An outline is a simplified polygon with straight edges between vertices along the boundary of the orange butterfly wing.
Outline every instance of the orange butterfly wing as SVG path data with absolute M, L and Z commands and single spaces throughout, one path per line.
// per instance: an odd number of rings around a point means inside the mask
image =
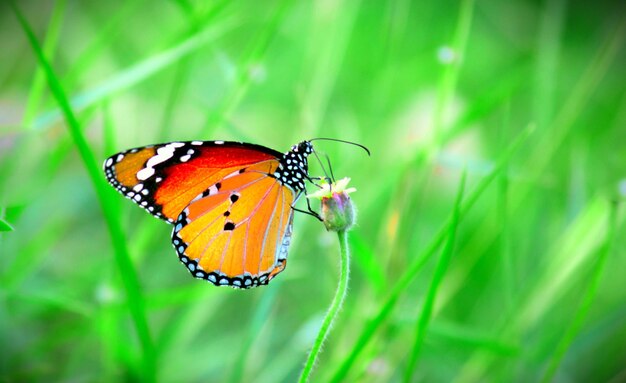
M 278 160 L 270 160 L 248 167 L 243 172 L 236 171 L 226 176 L 220 183 L 219 187 L 212 185 L 189 204 L 178 217 L 172 235 L 172 241 L 181 260 L 194 277 L 205 279 L 217 285 L 227 285 L 239 288 L 249 288 L 267 283 L 285 268 L 288 247 L 290 242 L 293 217 L 292 205 L 297 197 L 296 192 L 280 183 L 270 175 L 275 172 L 279 164 Z
M 108 158 L 104 163 L 105 174 L 110 184 L 127 197 L 154 216 L 172 223 L 193 198 L 229 174 L 250 165 L 270 160 L 275 160 L 282 155 L 280 152 L 258 145 L 219 141 L 193 141 L 189 142 L 176 142 L 132 149 L 118 153 Z

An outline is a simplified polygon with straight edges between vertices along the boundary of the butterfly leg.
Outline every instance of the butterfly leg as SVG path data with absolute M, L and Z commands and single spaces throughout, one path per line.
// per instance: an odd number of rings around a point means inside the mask
M 314 181 L 322 181 L 322 180 L 329 184 L 331 184 L 331 179 L 328 177 L 314 177 L 306 176 L 307 180 L 317 187 L 321 189 L 323 187 Z
M 309 211 L 296 208 L 297 207 L 292 206 L 292 209 L 295 211 L 303 213 L 314 217 L 320 221 L 321 222 L 323 222 L 323 220 L 320 215 L 316 212 L 312 210 L 309 210 Z
M 305 198 L 307 202 L 307 205 L 308 211 L 299 209 L 292 205 L 291 208 L 295 211 L 296 211 L 312 216 L 316 218 L 321 222 L 323 222 L 323 220 L 319 214 L 313 210 L 310 204 L 310 200 L 307 198 Z

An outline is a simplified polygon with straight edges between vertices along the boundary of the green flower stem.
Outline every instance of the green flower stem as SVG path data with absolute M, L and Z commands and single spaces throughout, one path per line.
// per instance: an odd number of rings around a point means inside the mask
M 305 366 L 300 376 L 299 381 L 301 383 L 307 382 L 314 366 L 321 348 L 327 337 L 334 320 L 342 306 L 346 296 L 347 288 L 349 277 L 349 268 L 350 260 L 349 247 L 347 241 L 347 231 L 337 231 L 340 247 L 341 256 L 340 279 L 336 292 L 330 307 L 323 321 L 315 341 L 307 359 Z

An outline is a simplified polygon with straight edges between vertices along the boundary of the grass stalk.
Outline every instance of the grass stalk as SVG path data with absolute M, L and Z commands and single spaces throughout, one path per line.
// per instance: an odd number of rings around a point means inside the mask
M 219 37 L 234 27 L 234 23 L 229 21 L 214 28 L 205 29 L 180 42 L 173 47 L 153 55 L 107 79 L 94 87 L 71 98 L 68 102 L 75 110 L 81 110 L 134 86 L 172 65 L 180 60 L 205 46 L 205 44 Z M 57 109 L 39 115 L 34 122 L 34 129 L 43 129 L 51 126 L 62 117 L 63 111 Z
M 448 231 L 448 236 L 440 257 L 435 268 L 434 274 L 424 300 L 421 312 L 416 323 L 416 330 L 414 342 L 404 376 L 404 382 L 410 382 L 417 365 L 419 355 L 432 315 L 438 290 L 447 270 L 454 247 L 455 240 L 459 219 L 459 215 L 463 193 L 465 188 L 466 174 L 466 170 L 462 174 L 454 206 L 451 221 Z
M 69 131 L 95 189 L 113 244 L 115 260 L 123 282 L 128 305 L 135 328 L 143 349 L 143 376 L 146 381 L 155 381 L 155 353 L 147 322 L 143 299 L 137 276 L 127 251 L 125 238 L 120 226 L 116 207 L 112 195 L 113 191 L 106 184 L 95 156 L 82 132 L 79 122 L 74 114 L 66 93 L 41 47 L 30 26 L 14 2 L 9 2 L 45 74 L 49 87 L 63 114 Z
M 283 18 L 288 4 L 288 0 L 284 0 L 278 4 L 274 13 L 266 28 L 261 32 L 253 42 L 245 58 L 237 69 L 235 83 L 229 94 L 224 97 L 224 101 L 219 107 L 208 114 L 201 132 L 199 136 L 211 136 L 211 133 L 221 127 L 229 118 L 231 114 L 239 104 L 248 89 L 253 79 L 252 70 L 252 66 L 260 61 L 267 51 L 271 42 L 276 34 Z
M 4 232 L 13 231 L 14 229 L 6 220 L 0 217 L 0 232 Z
M 247 334 L 240 346 L 240 351 L 234 363 L 231 375 L 228 382 L 233 383 L 245 382 L 245 375 L 246 367 L 249 361 L 255 341 L 259 338 L 264 326 L 271 315 L 271 311 L 276 302 L 277 294 L 280 290 L 276 284 L 280 284 L 282 280 L 277 280 L 272 289 L 268 289 L 262 296 L 255 309 L 250 321 Z
M 592 272 L 590 280 L 585 291 L 581 302 L 565 332 L 561 338 L 550 360 L 547 368 L 542 378 L 542 382 L 549 382 L 553 380 L 559 366 L 565 355 L 575 338 L 579 333 L 584 321 L 588 314 L 594 301 L 607 259 L 613 250 L 613 245 L 615 241 L 617 222 L 617 202 L 614 202 L 609 214 L 608 220 L 608 230 L 605 244 L 601 250 L 598 258 Z
M 58 43 L 58 39 L 63 21 L 67 0 L 61 0 L 55 2 L 54 8 L 50 20 L 49 26 L 47 30 L 46 36 L 42 49 L 46 56 L 52 58 Z M 23 124 L 30 129 L 40 103 L 45 87 L 45 79 L 44 74 L 41 68 L 37 68 L 24 113 Z
M 440 84 L 436 106 L 433 118 L 433 137 L 434 149 L 440 145 L 443 131 L 444 118 L 448 113 L 448 108 L 455 93 L 459 75 L 469 36 L 473 14 L 474 4 L 474 0 L 464 0 L 461 5 L 452 48 L 456 57 L 446 68 Z

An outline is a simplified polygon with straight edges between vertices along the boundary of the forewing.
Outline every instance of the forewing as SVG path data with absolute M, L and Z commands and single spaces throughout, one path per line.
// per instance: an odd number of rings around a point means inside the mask
M 156 217 L 173 223 L 181 212 L 190 201 L 211 186 L 220 186 L 219 181 L 228 175 L 238 171 L 244 171 L 248 167 L 253 165 L 268 170 L 282 153 L 262 146 L 235 142 L 213 141 L 190 141 L 188 142 L 175 142 L 132 149 L 110 156 L 104 163 L 104 171 L 108 182 L 124 195 Z
M 288 248 L 290 243 L 293 212 L 291 207 L 295 200 L 296 195 L 293 190 L 280 184 L 276 179 L 270 176 L 278 165 L 278 161 L 272 161 L 269 171 L 266 164 L 249 167 L 244 173 L 235 172 L 222 179 L 219 189 L 213 184 L 189 204 L 182 212 L 176 221 L 172 236 L 172 240 L 180 259 L 186 266 L 193 276 L 207 280 L 216 285 L 226 285 L 238 288 L 249 288 L 267 283 L 285 268 Z

